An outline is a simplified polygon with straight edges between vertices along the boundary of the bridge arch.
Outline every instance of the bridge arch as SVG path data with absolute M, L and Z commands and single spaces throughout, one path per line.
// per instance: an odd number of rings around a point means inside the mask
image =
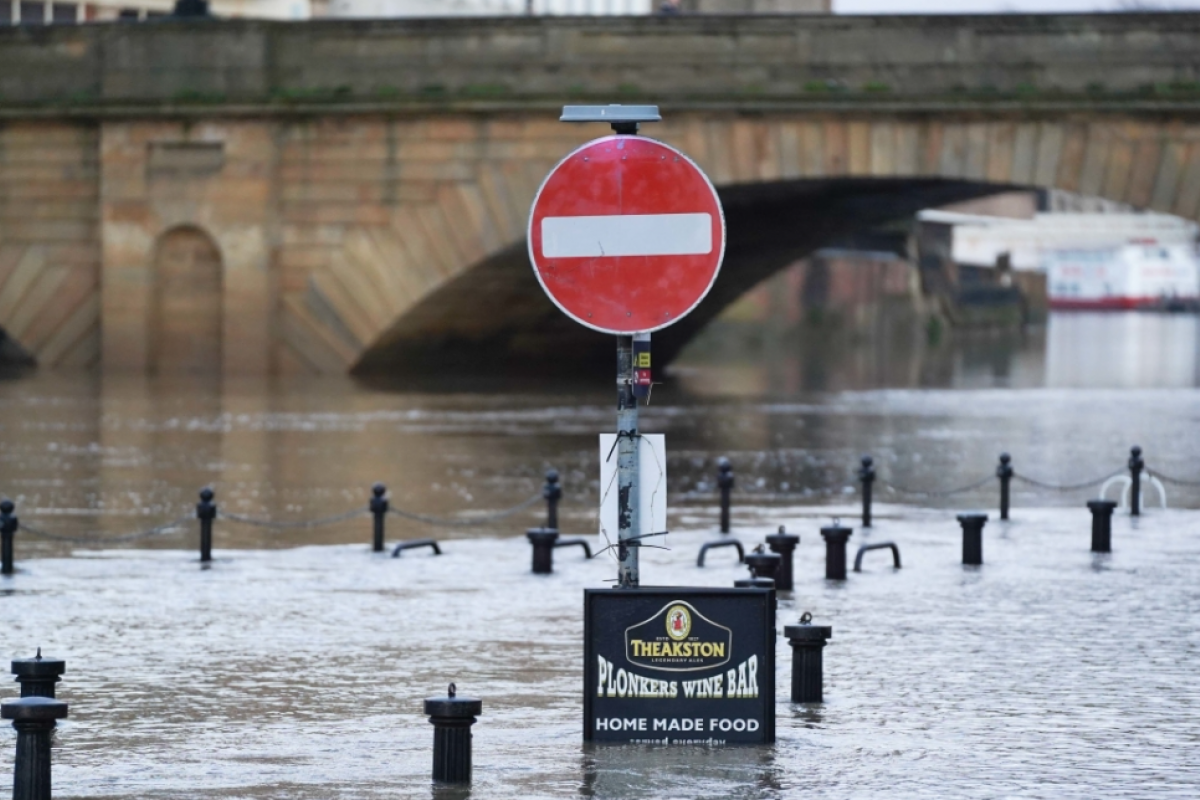
M 1178 121 L 1104 117 L 1090 119 L 978 118 L 765 114 L 721 118 L 683 115 L 646 132 L 685 150 L 709 173 L 724 198 L 729 232 L 726 264 L 710 296 L 690 318 L 656 336 L 656 352 L 669 359 L 714 315 L 764 278 L 832 240 L 860 229 L 913 215 L 919 209 L 1018 188 L 1058 188 L 1193 218 L 1200 212 L 1200 127 Z M 440 366 L 453 361 L 494 366 L 530 361 L 547 370 L 556 359 L 563 365 L 612 360 L 608 339 L 569 322 L 545 299 L 531 273 L 523 247 L 526 212 L 541 179 L 554 163 L 592 133 L 561 124 L 450 118 L 415 126 L 379 120 L 381 140 L 391 137 L 399 154 L 390 195 L 419 198 L 398 202 L 379 223 L 346 227 L 339 248 L 308 274 L 304 292 L 282 298 L 286 345 L 312 370 L 373 372 L 406 364 Z M 414 192 L 404 175 L 417 173 L 407 156 L 420 158 L 421 192 Z

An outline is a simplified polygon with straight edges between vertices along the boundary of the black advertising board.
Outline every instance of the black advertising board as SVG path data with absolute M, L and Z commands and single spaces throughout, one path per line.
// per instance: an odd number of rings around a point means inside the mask
M 765 589 L 647 587 L 643 588 L 585 590 L 584 735 L 585 741 L 682 745 L 694 744 L 713 745 L 769 743 L 775 739 L 775 643 L 773 591 Z

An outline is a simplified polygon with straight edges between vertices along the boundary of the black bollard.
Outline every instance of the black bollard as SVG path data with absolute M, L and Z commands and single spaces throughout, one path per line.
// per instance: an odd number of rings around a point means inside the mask
M 1141 473 L 1145 465 L 1141 455 L 1143 450 L 1138 446 L 1133 446 L 1131 450 L 1131 454 L 1128 462 L 1131 478 L 1131 489 L 1130 510 L 1131 516 L 1140 516 L 1140 509 Z
M 795 703 L 823 702 L 823 649 L 832 634 L 832 628 L 828 626 L 811 626 L 811 614 L 804 612 L 799 625 L 784 626 L 784 633 L 793 649 L 792 668 L 791 701 Z
M 51 800 L 51 736 L 57 720 L 67 717 L 68 704 L 53 698 L 39 697 L 23 697 L 0 704 L 0 718 L 11 720 L 17 732 L 16 755 L 14 763 L 13 800 Z
M 65 660 L 43 657 L 39 647 L 35 658 L 15 659 L 11 662 L 11 670 L 21 688 L 21 697 L 38 697 L 55 698 L 55 687 L 65 670 Z
M 1111 523 L 1113 514 L 1117 505 L 1116 501 L 1101 500 L 1087 501 L 1087 506 L 1092 514 L 1092 530 L 1091 551 L 1101 553 L 1111 553 Z
M 562 488 L 560 484 L 560 477 L 558 471 L 550 468 L 545 474 L 545 482 L 543 490 L 543 496 L 547 503 L 547 521 L 545 527 L 549 529 L 558 530 L 558 505 L 562 496 Z
M 754 578 L 770 579 L 773 586 L 777 585 L 777 579 L 781 561 L 780 555 L 773 552 L 764 552 L 764 545 L 759 545 L 753 552 L 745 555 L 744 560 Z
M 876 478 L 872 457 L 864 455 L 861 459 L 861 466 L 858 473 L 858 477 L 862 485 L 862 524 L 864 528 L 871 527 L 872 521 L 872 485 Z
M 781 555 L 776 577 L 776 588 L 781 591 L 792 591 L 794 586 L 793 571 L 793 554 L 800 541 L 800 536 L 786 534 L 784 526 L 780 526 L 777 533 L 766 537 L 766 541 L 770 550 Z
M 465 783 L 471 781 L 472 763 L 472 738 L 471 727 L 481 713 L 483 703 L 479 699 L 456 696 L 456 686 L 452 682 L 449 686 L 448 696 L 443 698 L 429 698 L 424 701 L 424 710 L 434 728 L 434 741 L 432 777 L 435 782 L 454 783 Z
M 372 496 L 369 501 L 369 509 L 373 517 L 373 552 L 383 552 L 385 541 L 385 517 L 389 508 L 389 502 L 385 497 L 387 489 L 383 483 L 376 483 L 372 488 Z
M 988 515 L 983 513 L 968 513 L 958 515 L 957 519 L 961 524 L 963 540 L 962 551 L 962 564 L 967 565 L 982 565 L 983 561 L 982 552 L 982 532 L 985 524 L 988 519 Z
M 1007 453 L 1002 453 L 999 458 L 1000 462 L 995 473 L 1000 481 L 1000 520 L 1009 520 L 1010 496 L 1010 482 L 1014 472 L 1011 463 L 1011 456 Z
M 553 551 L 560 534 L 557 530 L 544 528 L 533 528 L 526 531 L 526 535 L 532 546 L 532 573 L 537 574 L 551 574 L 553 570 Z
M 846 580 L 846 548 L 848 540 L 852 534 L 852 529 L 843 527 L 835 520 L 832 526 L 820 528 L 820 532 L 826 543 L 826 578 L 834 580 Z
M 734 477 L 731 464 L 728 458 L 722 456 L 718 461 L 718 476 L 717 481 L 720 492 L 720 531 L 723 535 L 731 532 L 730 517 L 731 491 L 734 485 Z
M 201 502 L 197 504 L 196 513 L 200 523 L 200 561 L 204 563 L 211 562 L 212 538 L 212 531 L 213 521 L 217 514 L 217 505 L 212 502 L 214 494 L 211 488 L 206 487 L 200 491 L 199 496 Z
M 13 514 L 15 507 L 11 500 L 5 499 L 0 502 L 0 575 L 12 575 L 14 571 L 14 538 L 19 526 L 19 519 Z

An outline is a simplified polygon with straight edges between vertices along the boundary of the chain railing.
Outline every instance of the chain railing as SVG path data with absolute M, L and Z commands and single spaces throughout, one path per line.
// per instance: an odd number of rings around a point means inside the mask
M 115 544 L 126 543 L 143 540 L 169 532 L 195 519 L 194 514 L 185 514 L 170 521 L 165 522 L 148 529 L 122 535 L 112 536 L 100 534 L 95 535 L 73 536 L 48 531 L 25 522 L 20 523 L 19 530 L 45 539 L 76 544 Z
M 1147 468 L 1147 473 L 1157 478 L 1165 483 L 1183 487 L 1193 487 L 1200 488 L 1200 480 L 1188 480 L 1171 477 L 1164 474 L 1158 471 Z
M 437 516 L 394 507 L 386 497 L 386 487 L 377 483 L 368 504 L 315 519 L 282 520 L 240 514 L 219 509 L 209 488 L 201 492 L 201 502 L 194 513 L 185 514 L 152 527 L 120 535 L 64 535 L 17 519 L 11 501 L 0 502 L 0 530 L 4 535 L 7 551 L 11 549 L 12 535 L 18 530 L 47 540 L 86 545 L 114 545 L 140 541 L 178 531 L 194 519 L 200 520 L 202 561 L 211 558 L 212 523 L 217 520 L 271 530 L 305 530 L 342 523 L 367 516 L 374 517 L 374 550 L 383 551 L 384 519 L 389 515 L 421 524 L 447 528 L 469 528 L 491 525 L 528 510 L 541 499 L 547 502 L 546 530 L 558 530 L 557 507 L 562 494 L 557 471 L 549 470 L 543 489 L 510 507 L 488 513 L 453 516 Z M 1103 486 L 1114 479 L 1128 482 L 1131 513 L 1140 513 L 1140 477 L 1183 487 L 1200 487 L 1200 481 L 1169 476 L 1145 466 L 1140 448 L 1132 448 L 1127 472 L 1121 468 L 1086 481 L 1059 484 L 1015 471 L 1007 454 L 1002 454 L 997 471 L 966 484 L 945 488 L 914 488 L 877 476 L 872 459 L 866 455 L 854 477 L 861 483 L 864 527 L 871 527 L 871 486 L 877 482 L 891 493 L 922 498 L 946 498 L 978 491 L 997 478 L 1000 485 L 1000 519 L 1008 519 L 1011 480 L 1045 491 L 1068 492 Z M 817 489 L 806 493 L 735 492 L 732 465 L 724 458 L 720 459 L 717 480 L 722 532 L 728 532 L 731 495 L 748 500 L 793 499 L 810 502 L 814 497 L 837 496 L 837 491 Z M 683 492 L 685 499 L 708 500 L 709 492 Z M 440 552 L 432 540 L 419 540 Z M 1159 484 L 1164 506 L 1166 497 Z M 402 544 L 396 554 L 407 546 Z
M 1060 491 L 1064 492 L 1081 490 L 1093 486 L 1101 485 L 1110 478 L 1123 474 L 1123 470 L 1116 470 L 1107 474 L 1091 480 L 1079 483 L 1058 485 L 1036 479 L 1014 471 L 1013 477 L 1022 482 L 1039 488 L 1051 491 Z
M 344 512 L 326 517 L 309 520 L 276 520 L 246 516 L 218 509 L 217 518 L 256 527 L 279 530 L 310 529 L 343 522 L 370 514 L 370 509 L 361 507 L 348 510 Z
M 953 488 L 937 490 L 938 489 L 921 490 L 904 487 L 882 479 L 876 479 L 881 485 L 895 492 L 912 496 L 935 497 L 946 497 L 973 491 L 992 481 L 994 476 L 988 475 L 970 484 Z
M 201 563 L 212 561 L 213 525 L 217 520 L 275 531 L 312 529 L 346 522 L 367 516 L 373 516 L 373 551 L 384 551 L 385 527 L 384 518 L 389 515 L 428 525 L 449 528 L 470 528 L 496 523 L 527 510 L 541 499 L 547 502 L 546 529 L 557 530 L 557 508 L 562 494 L 557 471 L 549 469 L 543 489 L 513 506 L 490 513 L 448 517 L 425 514 L 390 506 L 384 484 L 375 484 L 368 504 L 331 515 L 312 519 L 283 520 L 239 514 L 221 509 L 211 488 L 200 491 L 200 502 L 192 512 L 143 530 L 121 535 L 65 535 L 19 520 L 14 504 L 8 500 L 0 501 L 0 533 L 2 537 L 3 573 L 12 573 L 13 538 L 18 530 L 51 541 L 90 546 L 101 546 L 131 543 L 174 532 L 195 520 L 199 522 Z M 393 556 L 399 556 L 402 551 L 418 547 L 430 547 L 436 555 L 441 553 L 440 546 L 432 539 L 403 540 L 394 549 Z
M 487 525 L 507 518 L 527 509 L 538 501 L 544 499 L 543 492 L 531 496 L 517 505 L 487 515 L 453 518 L 432 516 L 390 507 L 387 513 L 409 520 L 442 527 L 470 527 Z

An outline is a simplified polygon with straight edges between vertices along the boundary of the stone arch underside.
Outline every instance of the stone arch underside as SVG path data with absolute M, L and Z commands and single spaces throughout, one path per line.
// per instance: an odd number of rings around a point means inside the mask
M 663 363 L 722 308 L 765 277 L 833 239 L 940 204 L 1019 187 L 1059 188 L 1195 218 L 1200 210 L 1200 127 L 1181 121 L 1100 118 L 1056 121 L 855 119 L 766 116 L 716 120 L 687 116 L 647 131 L 692 155 L 721 190 L 728 218 L 729 248 L 722 274 L 708 299 L 685 321 L 655 336 L 656 363 Z M 554 122 L 458 120 L 386 127 L 380 138 L 394 137 L 387 145 L 395 182 L 381 191 L 401 199 L 386 211 L 384 224 L 349 226 L 327 263 L 309 272 L 305 290 L 284 298 L 284 327 L 307 370 L 364 372 L 461 363 L 477 370 L 528 362 L 538 371 L 611 358 L 611 341 L 563 318 L 540 293 L 524 252 L 525 215 L 539 182 L 557 160 L 594 133 Z M 411 201 L 413 175 L 421 178 L 417 201 Z
M 356 370 L 367 374 L 401 368 L 407 371 L 452 367 L 477 371 L 497 368 L 552 374 L 611 364 L 614 357 L 612 336 L 596 333 L 570 320 L 548 300 L 531 272 L 524 240 L 478 263 L 441 286 L 395 324 L 383 340 L 364 355 Z M 731 303 L 766 278 L 833 240 L 893 220 L 908 217 L 920 209 L 991 194 L 1008 188 L 982 183 L 928 179 L 832 179 L 754 184 L 720 189 L 729 233 L 725 264 L 710 294 L 686 319 L 653 335 L 655 362 L 661 365 L 673 358 L 699 330 Z

